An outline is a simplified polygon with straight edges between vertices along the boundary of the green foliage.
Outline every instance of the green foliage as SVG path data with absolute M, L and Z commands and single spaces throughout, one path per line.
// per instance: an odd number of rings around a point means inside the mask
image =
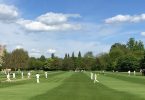
M 30 60 L 29 61 L 28 65 L 29 65 L 28 69 L 34 70 L 38 70 L 42 69 L 44 65 L 44 61 L 40 61 L 42 60 L 40 58 L 42 57 L 39 58 L 37 59 L 33 57 L 32 57 L 28 59 Z
M 26 67 L 27 67 L 29 56 L 28 57 L 28 52 L 23 50 L 24 49 L 17 49 L 13 51 L 11 55 L 12 65 L 14 69 L 21 69 L 22 67 L 22 69 Z
M 144 51 L 144 56 L 143 57 L 140 61 L 140 67 L 141 69 L 145 69 L 145 53 Z
M 7 68 L 16 69 L 14 70 L 19 69 L 23 69 L 27 67 L 28 63 L 29 55 L 28 57 L 28 52 L 23 50 L 24 49 L 17 49 L 13 51 L 11 52 L 13 53 L 4 52 L 4 53 L 3 61 L 4 59 L 3 67 L 5 68 Z
M 1 59 L 3 59 L 2 68 L 11 68 L 12 67 L 11 64 L 12 66 L 11 53 L 9 53 L 6 51 L 5 50 L 3 58 Z
M 93 52 L 90 51 L 84 54 L 84 58 L 94 58 Z
M 114 43 L 111 47 L 109 52 L 107 53 L 102 53 L 97 56 L 95 56 L 94 57 L 93 52 L 89 51 L 82 55 L 80 51 L 78 53 L 76 57 L 75 56 L 74 52 L 73 51 L 70 57 L 70 54 L 66 53 L 64 58 L 60 58 L 56 57 L 54 53 L 52 53 L 50 58 L 46 58 L 43 54 L 42 56 L 38 58 L 32 57 L 29 58 L 27 51 L 25 51 L 22 49 L 17 49 L 13 51 L 10 53 L 5 51 L 4 54 L 4 56 L 2 58 L 2 66 L 3 68 L 22 69 L 33 69 L 40 70 L 38 69 L 47 70 L 83 70 L 81 69 L 88 70 L 118 70 L 122 71 L 133 70 L 141 68 L 145 68 L 144 46 L 143 42 L 139 40 L 140 41 L 136 41 L 134 38 L 130 38 L 126 44 L 116 43 Z
M 132 55 L 125 55 L 127 56 L 123 56 L 118 59 L 117 65 L 117 69 L 120 71 L 125 71 L 132 70 L 130 71 L 136 70 L 139 65 L 139 61 L 136 59 L 138 58 L 136 58 Z

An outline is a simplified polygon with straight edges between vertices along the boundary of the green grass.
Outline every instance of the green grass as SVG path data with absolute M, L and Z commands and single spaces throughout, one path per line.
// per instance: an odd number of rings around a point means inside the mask
M 120 92 L 113 89 L 109 88 L 104 85 L 100 83 L 94 84 L 92 81 L 91 82 L 89 77 L 83 73 L 73 73 L 73 75 L 67 79 L 59 86 L 55 88 L 50 91 L 48 91 L 45 93 L 34 97 L 30 100 L 41 100 L 43 97 L 43 100 L 75 100 L 104 100 L 108 99 L 113 100 L 144 100 L 140 98 L 127 93 Z
M 129 76 L 125 74 L 127 73 L 107 73 L 104 75 L 100 74 L 98 77 L 99 83 L 95 83 L 95 85 L 90 79 L 90 73 L 88 72 L 76 72 L 78 73 L 72 72 L 49 72 L 48 79 L 44 79 L 44 74 L 43 72 L 39 72 L 41 75 L 40 84 L 36 84 L 35 73 L 34 71 L 33 74 L 32 78 L 28 80 L 24 80 L 13 82 L 4 82 L 0 83 L 0 100 L 108 100 L 106 99 L 115 100 L 145 100 L 145 77 L 141 76 Z M 20 78 L 19 76 L 16 80 Z M 5 79 L 3 76 L 3 80 Z

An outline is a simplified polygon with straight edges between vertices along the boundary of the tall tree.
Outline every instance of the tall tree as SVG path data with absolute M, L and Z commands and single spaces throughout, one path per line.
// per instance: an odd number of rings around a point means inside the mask
M 139 64 L 140 62 L 140 67 L 141 69 L 145 69 L 145 50 L 144 53 L 143 57 L 140 61 Z
M 138 50 L 143 51 L 144 51 L 144 45 L 142 41 L 140 39 L 138 45 Z
M 72 58 L 75 58 L 74 51 L 72 54 Z
M 24 49 L 17 49 L 13 51 L 11 55 L 12 64 L 11 67 L 12 65 L 15 70 L 18 69 L 22 69 L 26 67 L 27 67 L 29 56 L 28 57 L 28 52 L 23 50 Z
M 11 57 L 11 53 L 10 53 L 5 50 L 4 52 L 4 56 L 2 58 L 3 61 L 2 66 L 4 68 L 12 68 L 12 62 Z
M 79 58 L 83 57 L 81 56 L 81 52 L 79 50 L 78 57 Z
M 137 69 L 138 65 L 139 67 L 139 62 L 135 56 L 131 55 L 127 55 L 120 57 L 118 60 L 117 65 L 117 69 L 120 71 L 125 71 L 132 70 L 132 71 Z
M 84 58 L 94 58 L 93 52 L 90 51 L 84 54 Z
M 45 62 L 46 60 L 46 59 L 44 55 L 40 55 L 42 56 L 39 58 L 40 61 Z
M 127 47 L 131 50 L 133 50 L 135 46 L 135 39 L 134 38 L 130 38 L 128 42 L 127 43 Z
M 51 55 L 52 60 L 55 56 L 55 54 L 53 52 Z

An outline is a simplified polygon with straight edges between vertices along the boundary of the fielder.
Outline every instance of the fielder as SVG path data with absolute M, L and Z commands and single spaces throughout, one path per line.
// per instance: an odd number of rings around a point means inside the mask
M 15 74 L 14 72 L 13 75 L 13 79 L 16 79 Z
M 8 72 L 7 77 L 7 81 L 11 81 L 10 78 L 10 74 Z
M 97 75 L 95 73 L 94 78 L 94 83 L 99 82 L 97 79 Z
M 130 73 L 131 73 L 129 69 L 128 74 L 130 77 Z
M 37 73 L 36 75 L 37 83 L 40 83 L 39 79 L 40 75 Z
M 24 77 L 24 73 L 22 71 L 21 74 L 22 80 Z
M 134 69 L 134 77 L 136 75 L 136 71 Z
M 28 72 L 28 80 L 30 78 L 31 74 L 32 73 Z
M 48 74 L 49 73 L 45 72 L 45 76 L 47 79 Z
M 91 71 L 91 80 L 93 80 L 93 73 Z

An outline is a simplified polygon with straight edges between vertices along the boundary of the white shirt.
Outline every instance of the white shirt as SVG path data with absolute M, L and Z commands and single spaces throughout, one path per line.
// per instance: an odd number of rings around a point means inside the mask
M 10 74 L 8 72 L 7 77 L 8 78 L 10 78 Z
M 13 73 L 13 78 L 15 78 L 15 73 Z
M 95 73 L 95 80 L 97 80 L 97 75 Z
M 28 75 L 29 76 L 32 74 L 29 72 Z
M 38 74 L 36 74 L 36 78 L 39 79 L 40 75 Z

